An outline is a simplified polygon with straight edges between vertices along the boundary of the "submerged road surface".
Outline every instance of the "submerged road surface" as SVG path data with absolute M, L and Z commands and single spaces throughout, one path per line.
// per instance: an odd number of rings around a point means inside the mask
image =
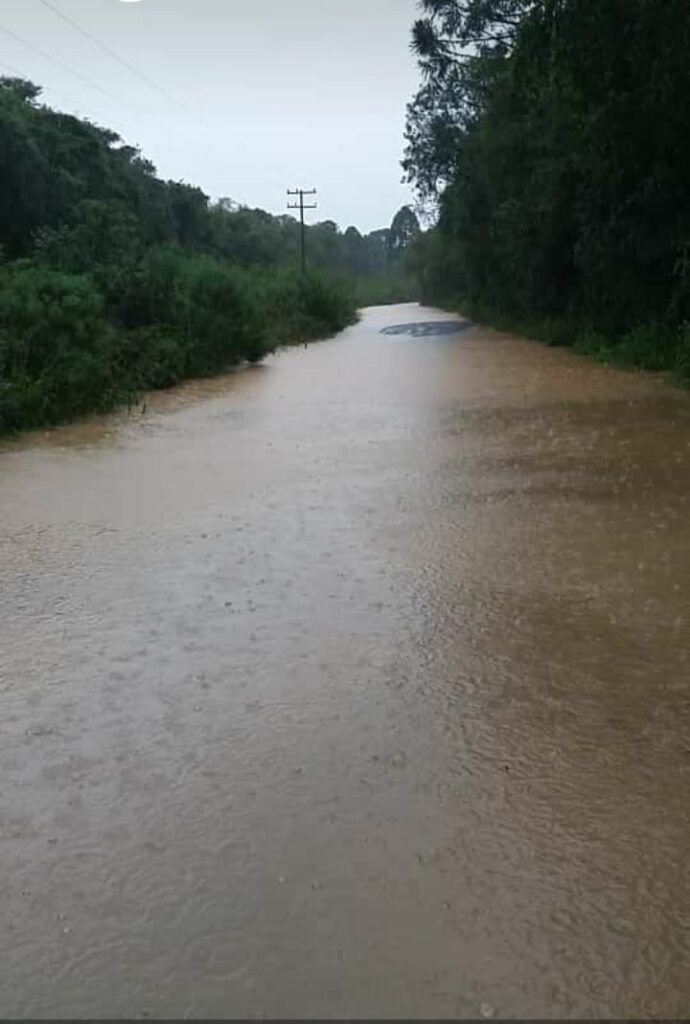
M 145 414 L 117 414 L 0 446 L 0 1015 L 6 1017 L 478 1017 L 685 1017 L 690 1009 L 690 683 L 690 397 L 654 378 L 593 366 L 569 353 L 482 331 L 433 310 L 405 306 L 365 311 L 363 322 L 329 343 L 283 352 L 263 366 L 149 398 Z

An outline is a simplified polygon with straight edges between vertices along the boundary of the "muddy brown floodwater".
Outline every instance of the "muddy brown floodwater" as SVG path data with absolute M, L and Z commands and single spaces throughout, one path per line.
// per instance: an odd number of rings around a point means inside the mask
M 115 415 L 6 443 L 0 448 L 0 779 L 0 1015 L 32 1017 L 684 1017 L 690 1009 L 690 729 L 690 396 L 652 377 L 593 366 L 570 353 L 479 330 L 431 309 L 407 306 L 365 311 L 363 322 L 331 342 L 281 353 L 264 366 L 150 397 L 145 413 Z

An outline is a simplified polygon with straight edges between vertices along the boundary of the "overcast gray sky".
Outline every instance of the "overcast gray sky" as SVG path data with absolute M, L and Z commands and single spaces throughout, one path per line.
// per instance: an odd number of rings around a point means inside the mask
M 363 231 L 388 225 L 396 209 L 410 198 L 409 190 L 400 183 L 405 107 L 420 81 L 409 47 L 411 25 L 417 13 L 414 0 L 46 0 L 150 80 L 145 81 L 76 31 L 39 0 L 0 0 L 0 28 L 16 34 L 22 41 L 0 30 L 0 75 L 18 71 L 45 87 L 45 99 L 52 105 L 87 116 L 120 132 L 128 142 L 138 145 L 163 176 L 198 184 L 213 197 L 225 196 L 275 212 L 284 211 L 288 186 L 319 189 L 317 219 L 335 219 L 343 228 L 354 222 Z

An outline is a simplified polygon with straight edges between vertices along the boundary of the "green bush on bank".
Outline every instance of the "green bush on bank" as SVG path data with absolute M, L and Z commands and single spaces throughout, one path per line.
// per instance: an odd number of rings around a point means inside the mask
M 70 275 L 26 262 L 0 266 L 0 431 L 7 431 L 54 422 L 66 415 L 78 416 L 90 411 L 108 408 L 122 396 L 116 370 L 117 334 L 104 318 L 104 300 L 92 281 L 84 275 Z
M 38 427 L 113 408 L 146 389 L 168 387 L 187 377 L 216 373 L 245 361 L 257 362 L 280 345 L 334 333 L 355 320 L 355 308 L 344 288 L 320 274 L 303 277 L 295 272 L 237 268 L 205 255 L 189 254 L 171 245 L 151 248 L 114 291 L 109 291 L 104 275 L 65 272 L 44 262 L 20 261 L 0 267 L 0 433 Z
M 328 275 L 311 272 L 305 276 L 292 268 L 283 268 L 276 271 L 257 274 L 257 285 L 261 290 L 271 337 L 279 343 L 286 344 L 324 337 L 337 332 L 356 321 L 357 317 L 352 291 L 348 284 Z
M 680 337 L 677 353 L 675 371 L 676 380 L 684 386 L 690 387 L 690 322 L 685 322 L 681 328 Z

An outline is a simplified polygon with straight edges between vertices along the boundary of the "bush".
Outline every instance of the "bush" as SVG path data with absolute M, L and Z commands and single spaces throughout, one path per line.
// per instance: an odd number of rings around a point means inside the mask
M 216 373 L 243 361 L 258 362 L 278 345 L 332 334 L 356 319 L 355 308 L 344 286 L 318 273 L 305 277 L 295 272 L 236 268 L 205 255 L 192 255 L 173 245 L 152 248 L 123 282 L 117 302 L 111 305 L 94 280 L 86 275 L 71 274 L 28 261 L 0 267 L 0 433 L 39 426 L 110 408 L 147 389 L 169 387 L 188 377 Z
M 353 300 L 346 286 L 328 275 L 312 272 L 305 276 L 296 271 L 284 270 L 269 277 L 263 276 L 263 296 L 270 334 L 284 344 L 298 342 L 332 334 L 356 321 L 357 316 Z
M 88 277 L 66 274 L 28 263 L 16 263 L 0 269 L 0 432 L 50 423 L 95 409 L 107 408 L 117 397 L 118 387 L 112 364 L 117 342 L 115 333 L 103 318 L 103 298 Z
M 261 293 L 252 280 L 252 274 L 220 263 L 210 257 L 195 257 L 187 261 L 177 294 L 177 326 L 184 330 L 188 351 L 188 372 L 193 375 L 212 373 L 250 357 L 256 362 L 268 352 L 270 347 L 266 339 L 266 318 L 261 306 Z
M 622 364 L 655 371 L 668 370 L 674 367 L 677 344 L 677 329 L 655 323 L 644 323 L 635 326 L 622 337 L 617 349 L 617 360 Z
M 154 344 L 161 351 L 160 333 L 170 336 L 166 347 L 174 357 L 175 373 L 182 376 L 212 373 L 246 359 L 258 362 L 271 348 L 266 337 L 266 314 L 262 307 L 263 288 L 261 274 L 232 267 L 206 255 L 189 255 L 179 247 L 167 245 L 151 249 L 124 287 L 113 314 L 123 326 L 140 338 L 148 339 L 150 335 L 139 331 L 155 328 L 158 339 Z
M 185 347 L 178 333 L 173 328 L 163 328 L 158 325 L 143 327 L 130 332 L 123 340 L 120 363 L 122 378 L 129 380 L 131 392 L 135 393 L 150 389 L 161 389 L 173 386 L 183 380 L 187 371 L 187 363 Z
M 690 387 L 690 322 L 685 322 L 681 327 L 679 333 L 679 341 L 676 353 L 675 372 L 675 376 L 678 382 L 684 386 Z

